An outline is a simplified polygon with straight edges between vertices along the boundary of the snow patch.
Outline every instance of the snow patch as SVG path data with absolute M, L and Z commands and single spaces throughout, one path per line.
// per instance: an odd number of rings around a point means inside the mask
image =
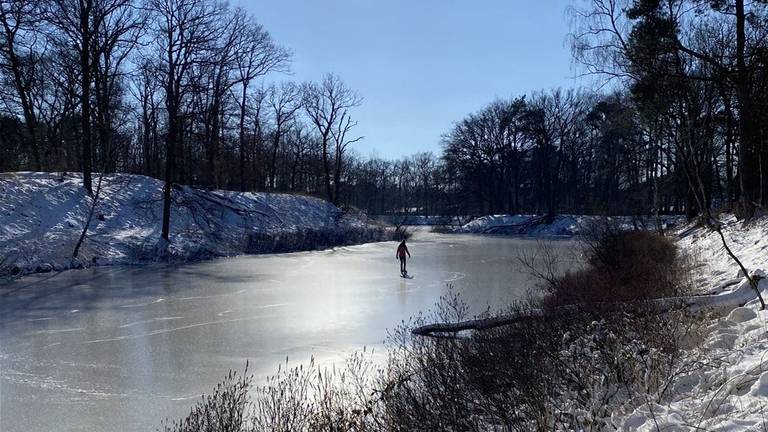
M 649 400 L 659 403 L 646 403 L 624 417 L 621 431 L 647 431 L 668 430 L 683 431 L 716 430 L 740 431 L 763 430 L 768 427 L 768 311 L 760 310 L 754 291 L 724 250 L 718 234 L 702 227 L 688 226 L 678 232 L 680 246 L 700 262 L 697 281 L 704 285 L 704 291 L 715 294 L 702 306 L 701 311 L 716 311 L 722 314 L 708 324 L 706 340 L 690 353 L 692 361 L 689 368 L 676 377 L 670 390 L 658 401 L 656 395 L 649 395 Z M 724 220 L 724 234 L 731 248 L 758 280 L 758 287 L 764 298 L 768 298 L 768 281 L 762 268 L 768 268 L 767 241 L 768 218 L 758 219 L 745 226 L 728 215 Z
M 570 215 L 557 215 L 550 219 L 542 216 L 530 215 L 489 215 L 478 218 L 463 225 L 454 231 L 460 233 L 489 234 L 518 235 L 527 235 L 544 237 L 559 236 L 573 236 L 582 233 L 585 228 L 600 218 L 596 216 Z M 609 217 L 608 220 L 618 223 L 620 227 L 625 229 L 651 227 L 655 226 L 654 218 L 635 218 L 627 216 Z M 683 223 L 684 218 L 680 216 L 665 216 L 661 217 L 663 229 L 668 229 Z

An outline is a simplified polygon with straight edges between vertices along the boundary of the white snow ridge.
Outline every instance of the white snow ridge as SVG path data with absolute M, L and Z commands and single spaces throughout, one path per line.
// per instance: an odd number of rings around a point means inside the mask
M 0 277 L 96 265 L 131 264 L 161 260 L 192 260 L 248 253 L 280 252 L 316 249 L 338 245 L 380 240 L 389 234 L 382 226 L 369 223 L 365 217 L 349 215 L 327 201 L 300 195 L 222 191 L 212 191 L 174 185 L 169 244 L 161 241 L 162 191 L 163 182 L 146 176 L 122 174 L 105 175 L 101 192 L 87 236 L 76 260 L 72 255 L 93 201 L 85 192 L 80 173 L 45 173 L 20 172 L 0 174 Z

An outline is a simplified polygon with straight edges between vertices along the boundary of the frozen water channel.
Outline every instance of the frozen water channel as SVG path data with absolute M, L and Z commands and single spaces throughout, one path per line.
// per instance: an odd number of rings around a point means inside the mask
M 241 370 L 248 359 L 258 380 L 272 373 L 287 356 L 291 363 L 307 362 L 312 354 L 321 363 L 339 362 L 351 352 L 366 346 L 381 350 L 386 331 L 411 316 L 430 308 L 451 282 L 477 312 L 490 305 L 501 305 L 523 295 L 531 282 L 515 258 L 522 252 L 535 250 L 538 242 L 529 239 L 460 235 L 441 235 L 420 231 L 408 245 L 413 255 L 408 268 L 414 279 L 399 278 L 394 242 L 345 247 L 327 251 L 229 258 L 177 266 L 111 267 L 34 276 L 0 285 L 0 430 L 4 432 L 39 431 L 153 431 L 164 417 L 179 417 L 231 369 Z M 572 242 L 558 241 L 555 248 L 565 251 Z

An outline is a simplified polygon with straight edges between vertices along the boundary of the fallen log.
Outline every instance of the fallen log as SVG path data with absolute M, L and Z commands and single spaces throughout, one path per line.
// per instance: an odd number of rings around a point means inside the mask
M 479 319 L 475 319 L 452 323 L 437 323 L 418 326 L 411 330 L 412 335 L 431 337 L 443 337 L 448 333 L 456 333 L 469 330 L 480 331 L 534 320 L 538 320 L 556 316 L 560 318 L 570 315 L 583 312 L 613 312 L 630 309 L 646 309 L 652 312 L 661 314 L 684 309 L 693 312 L 715 311 L 743 306 L 756 298 L 749 279 L 745 277 L 739 283 L 737 287 L 730 291 L 718 294 L 677 297 L 643 300 L 628 302 L 567 305 L 545 310 L 541 309 L 530 309 L 517 314 L 511 314 Z M 762 290 L 768 288 L 764 274 L 760 269 L 752 273 L 752 278 L 758 280 Z
M 488 329 L 546 317 L 547 315 L 542 309 L 534 309 L 523 315 L 507 315 L 482 319 L 476 319 L 453 323 L 438 323 L 425 325 L 417 327 L 412 330 L 412 334 L 422 336 L 433 336 L 439 333 L 454 333 L 467 330 L 484 330 Z

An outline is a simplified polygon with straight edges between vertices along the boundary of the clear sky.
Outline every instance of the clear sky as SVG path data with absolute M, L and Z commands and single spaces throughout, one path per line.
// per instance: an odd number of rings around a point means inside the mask
M 359 92 L 365 101 L 352 114 L 358 121 L 357 134 L 366 138 L 354 146 L 360 154 L 395 158 L 421 151 L 438 152 L 440 136 L 450 128 L 451 124 L 496 98 L 556 87 L 569 87 L 574 85 L 570 54 L 566 41 L 568 26 L 565 10 L 569 2 L 562 0 L 239 0 L 232 3 L 242 6 L 254 13 L 257 19 L 273 36 L 275 40 L 293 51 L 292 76 L 278 77 L 273 75 L 270 79 L 319 80 L 326 71 L 338 74 L 347 85 Z

